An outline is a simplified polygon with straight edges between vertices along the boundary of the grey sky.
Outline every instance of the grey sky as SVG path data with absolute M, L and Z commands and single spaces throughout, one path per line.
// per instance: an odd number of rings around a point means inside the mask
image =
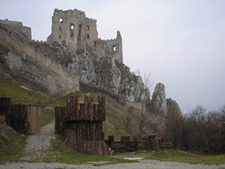
M 161 82 L 165 84 L 167 97 L 176 100 L 184 112 L 188 112 L 191 109 L 200 104 L 210 110 L 214 110 L 218 109 L 225 104 L 225 24 L 225 0 L 127 0 L 97 0 L 95 1 L 69 0 L 0 0 L 0 19 L 5 19 L 21 21 L 27 26 L 32 27 L 32 37 L 37 40 L 46 40 L 47 36 L 51 34 L 51 18 L 53 14 L 54 8 L 66 10 L 75 8 L 80 10 L 85 11 L 87 17 L 97 19 L 97 27 L 100 39 L 112 39 L 116 37 L 116 31 L 120 30 L 123 40 L 123 45 L 124 63 L 134 71 L 138 69 L 143 73 L 151 73 L 155 84 Z

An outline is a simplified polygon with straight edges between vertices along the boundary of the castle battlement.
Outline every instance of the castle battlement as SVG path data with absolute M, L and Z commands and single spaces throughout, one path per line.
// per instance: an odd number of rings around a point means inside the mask
M 104 40 L 99 40 L 98 36 L 97 27 L 97 20 L 90 18 L 86 17 L 85 12 L 76 9 L 72 10 L 68 10 L 62 11 L 64 10 L 55 9 L 52 18 L 52 31 L 51 35 L 47 39 L 48 43 L 52 44 L 56 42 L 60 44 L 65 44 L 68 46 L 68 50 L 72 53 L 79 54 L 86 53 L 90 53 L 96 57 L 96 59 L 107 56 L 108 57 L 115 58 L 118 62 L 123 63 L 122 44 L 122 39 L 121 35 L 117 31 L 117 35 L 116 39 Z

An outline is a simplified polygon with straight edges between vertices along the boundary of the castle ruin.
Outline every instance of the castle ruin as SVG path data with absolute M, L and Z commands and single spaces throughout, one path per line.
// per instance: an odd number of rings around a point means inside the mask
M 118 30 L 116 39 L 108 40 L 103 40 L 98 37 L 97 27 L 95 19 L 88 18 L 85 16 L 85 12 L 77 10 L 78 9 L 64 11 L 62 10 L 55 9 L 52 19 L 52 31 L 51 35 L 47 38 L 47 42 L 51 44 L 57 43 L 60 44 L 66 44 L 70 52 L 77 54 L 89 53 L 93 55 L 98 59 L 104 57 L 108 57 L 113 58 L 119 62 L 123 63 L 122 40 L 121 34 Z
M 8 26 L 13 29 L 22 33 L 20 34 L 24 36 L 22 37 L 30 41 L 32 40 L 31 35 L 31 28 L 29 27 L 23 26 L 23 23 L 21 22 L 14 21 L 10 21 L 7 19 L 5 20 L 0 20 L 0 24 L 1 23 Z

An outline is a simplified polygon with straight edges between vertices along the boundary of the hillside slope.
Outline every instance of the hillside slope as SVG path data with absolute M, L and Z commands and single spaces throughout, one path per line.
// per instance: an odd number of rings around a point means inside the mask
M 54 117 L 54 106 L 58 105 L 61 106 L 65 106 L 67 98 L 72 95 L 78 96 L 80 97 L 84 95 L 84 93 L 78 92 L 69 94 L 64 97 L 60 98 L 53 98 L 40 95 L 35 93 L 31 91 L 26 90 L 16 85 L 11 82 L 6 80 L 0 79 L 0 97 L 11 97 L 12 99 L 12 103 L 34 103 L 34 104 L 38 103 L 51 105 L 52 106 L 43 107 L 42 110 L 41 121 L 42 119 L 42 126 L 45 125 L 51 121 Z M 126 118 L 129 113 L 128 114 L 127 108 L 120 104 L 118 102 L 107 96 L 106 97 L 106 120 L 103 124 L 103 130 L 105 134 L 105 138 L 106 140 L 109 135 L 114 135 L 116 140 L 120 139 L 120 136 L 129 135 L 125 129 L 124 119 Z M 91 96 L 92 97 L 94 101 L 96 101 L 98 96 L 102 94 L 92 93 Z M 133 118 L 135 118 L 134 115 Z

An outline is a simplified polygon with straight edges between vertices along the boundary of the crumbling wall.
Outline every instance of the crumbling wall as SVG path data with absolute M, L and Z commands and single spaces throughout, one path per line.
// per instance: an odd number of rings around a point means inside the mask
M 17 31 L 21 32 L 27 39 L 27 40 L 31 40 L 32 39 L 31 36 L 31 28 L 29 27 L 23 26 L 23 23 L 21 22 L 14 21 L 10 21 L 6 19 L 7 20 L 0 20 L 0 24 L 1 23 L 5 25 L 9 26 Z
M 92 50 L 92 48 L 94 44 L 94 39 L 96 39 L 98 35 L 96 27 L 96 20 L 86 18 L 85 13 L 76 9 L 72 10 L 64 11 L 56 9 L 55 10 L 52 19 L 52 34 L 48 37 L 47 41 L 51 44 L 55 42 L 61 44 L 65 43 L 70 51 L 77 54 L 86 53 L 87 49 L 86 49 L 88 45 L 88 49 Z
M 96 57 L 96 60 L 106 56 L 114 59 L 123 64 L 122 42 L 122 38 L 120 33 L 118 30 L 116 39 L 110 40 L 102 40 L 98 38 L 98 34 L 97 30 L 96 19 L 86 18 L 85 13 L 76 9 L 66 11 L 55 9 L 52 19 L 52 31 L 51 35 L 47 38 L 48 43 L 52 44 L 56 43 L 61 44 L 66 44 L 69 51 L 75 54 L 82 54 L 87 52 L 90 53 Z
M 92 53 L 98 59 L 105 57 L 114 58 L 117 62 L 122 63 L 123 63 L 123 59 L 122 44 L 122 39 L 121 35 L 119 31 L 117 31 L 117 38 L 115 39 L 107 40 L 97 39 L 95 42 L 95 46 Z

